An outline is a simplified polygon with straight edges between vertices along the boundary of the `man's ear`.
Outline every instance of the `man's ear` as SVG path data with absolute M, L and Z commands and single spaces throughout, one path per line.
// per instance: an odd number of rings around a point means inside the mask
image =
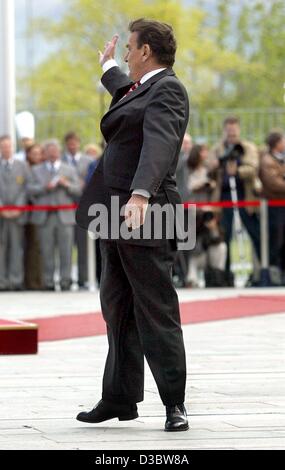
M 152 54 L 152 52 L 149 45 L 148 44 L 144 44 L 143 47 L 143 61 L 146 61 Z

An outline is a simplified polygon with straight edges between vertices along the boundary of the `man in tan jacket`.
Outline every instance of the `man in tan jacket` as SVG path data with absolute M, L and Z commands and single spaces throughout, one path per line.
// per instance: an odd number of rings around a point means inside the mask
M 241 132 L 239 119 L 236 117 L 228 117 L 224 120 L 223 127 L 223 137 L 221 141 L 214 145 L 210 152 L 209 161 L 210 170 L 213 172 L 213 176 L 216 181 L 216 187 L 211 198 L 215 201 L 229 201 L 232 199 L 230 186 L 230 177 L 235 177 L 238 198 L 240 201 L 256 199 L 261 188 L 260 181 L 258 177 L 259 161 L 258 152 L 255 144 L 241 139 Z M 252 241 L 256 254 L 260 259 L 260 245 L 259 222 L 258 216 L 256 212 L 252 207 L 238 209 L 242 221 Z M 233 208 L 227 208 L 223 210 L 221 223 L 225 233 L 225 239 L 228 249 L 226 268 L 230 284 L 232 284 L 230 272 L 230 243 L 232 235 L 233 217 Z M 235 151 L 235 158 L 227 158 L 232 151 Z
M 266 143 L 268 148 L 261 158 L 260 177 L 263 184 L 263 195 L 269 199 L 285 199 L 285 137 L 283 133 L 279 131 L 273 131 L 267 136 Z M 270 246 L 269 250 L 270 254 L 270 265 L 274 266 L 283 271 L 285 270 L 284 250 L 285 240 L 285 207 L 279 206 L 274 207 L 269 207 L 269 224 Z

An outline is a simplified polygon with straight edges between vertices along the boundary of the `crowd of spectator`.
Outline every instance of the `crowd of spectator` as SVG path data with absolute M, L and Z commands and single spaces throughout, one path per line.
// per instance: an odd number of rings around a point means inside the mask
M 234 232 L 238 238 L 237 216 L 241 222 L 251 241 L 254 264 L 254 269 L 247 285 L 257 285 L 259 277 L 260 257 L 260 228 L 259 207 L 251 205 L 235 209 L 231 207 L 221 208 L 209 203 L 223 201 L 254 201 L 261 198 L 285 200 L 285 138 L 281 129 L 270 132 L 261 148 L 242 138 L 239 118 L 229 117 L 224 120 L 222 139 L 211 148 L 205 143 L 194 143 L 188 133 L 184 136 L 176 173 L 177 185 L 183 201 L 197 202 L 197 241 L 194 250 L 178 252 L 173 272 L 173 278 L 177 287 L 197 287 L 202 273 L 206 287 L 220 287 L 233 286 L 235 281 L 231 261 L 231 242 Z M 73 255 L 76 251 L 78 289 L 88 289 L 88 242 L 86 231 L 75 224 L 74 210 L 46 210 L 24 211 L 8 209 L 0 210 L 0 291 L 13 290 L 70 290 L 73 282 L 72 275 Z M 104 145 L 89 144 L 82 149 L 80 137 L 75 132 L 69 132 L 64 138 L 63 146 L 55 139 L 46 141 L 41 145 L 29 139 L 22 139 L 20 152 L 15 153 L 12 139 L 8 136 L 0 136 L 0 206 L 46 206 L 71 205 L 77 203 L 103 152 Z M 269 257 L 272 282 L 277 285 L 285 285 L 285 205 L 269 207 Z M 96 240 L 96 273 L 98 286 L 100 282 L 100 247 Z M 55 286 L 55 274 L 58 260 L 59 285 Z
M 62 291 L 70 291 L 72 283 L 73 246 L 77 249 L 77 282 L 79 290 L 88 288 L 87 233 L 75 224 L 75 210 L 57 210 L 56 206 L 74 205 L 78 202 L 87 181 L 97 164 L 103 150 L 101 146 L 89 143 L 81 152 L 81 142 L 77 133 L 71 132 L 65 136 L 63 151 L 59 142 L 55 138 L 40 145 L 28 139 L 22 140 L 22 150 L 15 155 L 11 136 L 1 136 L 0 141 L 0 206 L 48 206 L 56 209 L 25 211 L 7 209 L 0 211 L 0 291 L 13 290 L 43 290 L 52 291 L 56 290 L 55 281 L 56 261 L 59 261 L 59 286 Z M 97 247 L 96 266 L 97 283 L 100 281 L 100 254 Z
M 240 236 L 240 226 L 247 232 L 252 245 L 253 271 L 249 277 L 247 285 L 252 286 L 258 285 L 260 277 L 261 245 L 260 234 L 260 218 L 259 207 L 253 203 L 261 198 L 280 200 L 280 205 L 269 207 L 269 271 L 272 285 L 285 285 L 285 208 L 282 203 L 285 199 L 285 138 L 282 130 L 272 130 L 261 147 L 242 138 L 240 122 L 236 116 L 228 116 L 223 123 L 223 133 L 219 142 L 210 148 L 206 143 L 193 143 L 190 134 L 185 135 L 181 150 L 177 173 L 177 184 L 184 201 L 197 202 L 197 242 L 193 251 L 179 253 L 175 267 L 175 282 L 177 286 L 197 286 L 199 282 L 199 275 L 202 270 L 206 286 L 213 287 L 234 286 L 235 281 L 231 266 L 231 242 L 233 235 Z M 237 209 L 207 204 L 217 202 L 232 202 L 237 200 L 254 202 Z

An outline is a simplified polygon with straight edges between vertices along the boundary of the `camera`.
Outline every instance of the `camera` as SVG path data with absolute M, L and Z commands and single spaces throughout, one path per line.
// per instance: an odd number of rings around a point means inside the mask
M 202 213 L 202 215 L 201 220 L 202 218 L 202 223 L 203 225 L 211 221 L 215 218 L 215 214 L 211 211 L 208 210 Z
M 219 158 L 220 164 L 225 165 L 229 162 L 238 161 L 245 153 L 244 147 L 239 143 L 238 143 L 228 147 L 225 153 Z

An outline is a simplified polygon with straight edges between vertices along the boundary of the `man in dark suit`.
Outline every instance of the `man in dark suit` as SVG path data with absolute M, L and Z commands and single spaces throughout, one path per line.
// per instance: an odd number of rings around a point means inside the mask
M 112 96 L 110 108 L 101 121 L 101 130 L 107 143 L 104 153 L 81 199 L 77 213 L 77 223 L 82 227 L 90 230 L 91 217 L 89 210 L 93 204 L 103 204 L 108 210 L 108 221 L 115 225 L 112 202 L 116 197 L 124 214 L 119 220 L 133 232 L 142 231 L 148 211 L 153 204 L 173 206 L 182 203 L 176 187 L 175 174 L 178 158 L 189 117 L 189 105 L 187 92 L 172 70 L 175 58 L 176 43 L 171 26 L 155 21 L 140 19 L 129 24 L 130 33 L 125 59 L 130 71 L 129 76 L 122 72 L 114 59 L 117 35 L 105 46 L 104 53 L 99 52 L 103 73 L 102 82 Z M 183 431 L 188 429 L 187 413 L 184 406 L 186 375 L 186 362 L 177 295 L 172 283 L 172 268 L 177 246 L 176 238 L 170 239 L 164 230 L 160 240 L 154 237 L 126 239 L 121 233 L 115 240 L 112 231 L 100 239 L 103 264 L 100 291 L 102 313 L 107 325 L 109 349 L 104 372 L 102 398 L 90 412 L 81 412 L 76 418 L 81 421 L 95 423 L 116 417 L 121 421 L 137 418 L 137 403 L 143 401 L 144 387 L 144 355 L 147 360 L 157 385 L 161 399 L 166 408 L 165 431 Z

